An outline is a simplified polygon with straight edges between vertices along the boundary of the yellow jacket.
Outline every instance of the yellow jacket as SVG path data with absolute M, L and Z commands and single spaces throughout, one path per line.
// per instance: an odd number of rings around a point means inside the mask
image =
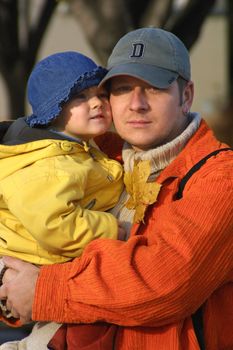
M 0 255 L 10 255 L 37 264 L 46 264 L 64 262 L 81 254 L 84 247 L 92 240 L 98 238 L 117 238 L 117 220 L 109 213 L 100 212 L 112 208 L 116 203 L 122 190 L 122 169 L 119 163 L 106 157 L 103 153 L 92 147 L 88 147 L 68 140 L 44 139 L 16 145 L 0 145 L 0 162 L 1 166 L 0 179 Z

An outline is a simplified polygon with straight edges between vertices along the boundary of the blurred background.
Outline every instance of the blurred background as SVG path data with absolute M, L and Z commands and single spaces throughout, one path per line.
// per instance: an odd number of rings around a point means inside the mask
M 37 61 L 50 54 L 60 51 L 76 50 L 90 56 L 100 64 L 105 65 L 114 45 L 121 36 L 130 30 L 146 26 L 156 26 L 172 31 L 184 42 L 190 52 L 192 64 L 192 79 L 195 84 L 195 97 L 192 110 L 200 112 L 221 140 L 233 146 L 233 4 L 233 0 L 65 0 L 0 0 L 0 121 L 19 118 L 31 112 L 26 102 L 26 85 L 29 74 Z M 20 338 L 26 335 L 30 329 L 30 325 L 21 329 L 15 330 L 0 324 L 0 344 L 7 340 Z
M 192 78 L 195 83 L 195 97 L 192 111 L 200 111 L 202 115 L 213 128 L 220 139 L 233 145 L 233 57 L 233 0 L 227 0 L 85 0 L 0 0 L 0 120 L 15 119 L 30 113 L 30 109 L 25 101 L 26 83 L 29 75 L 36 61 L 48 55 L 58 51 L 76 50 L 88 55 L 104 66 L 114 45 L 121 36 L 130 30 L 145 26 L 157 26 L 172 31 L 185 43 L 190 52 L 192 64 Z

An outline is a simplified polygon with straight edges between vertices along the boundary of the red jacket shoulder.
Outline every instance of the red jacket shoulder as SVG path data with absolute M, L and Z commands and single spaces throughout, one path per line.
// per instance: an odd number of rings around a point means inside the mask
M 117 160 L 121 162 L 122 160 L 122 149 L 124 141 L 121 139 L 119 135 L 114 132 L 107 132 L 106 134 L 96 137 L 94 140 L 100 149 L 102 151 L 108 155 L 108 157 Z

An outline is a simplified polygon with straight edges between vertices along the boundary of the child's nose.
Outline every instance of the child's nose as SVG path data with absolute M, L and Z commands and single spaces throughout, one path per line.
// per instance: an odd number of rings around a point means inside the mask
M 90 105 L 92 109 L 102 106 L 102 100 L 97 96 L 95 96 L 91 98 L 90 101 Z

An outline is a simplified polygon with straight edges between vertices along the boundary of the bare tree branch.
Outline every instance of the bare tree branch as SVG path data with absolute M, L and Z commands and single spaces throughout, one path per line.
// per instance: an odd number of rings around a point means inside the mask
M 56 0 L 46 0 L 48 1 L 44 1 L 43 5 L 39 14 L 38 15 L 38 20 L 31 28 L 29 34 L 29 44 L 25 53 L 26 54 L 24 58 L 27 59 L 27 64 L 30 70 L 34 64 L 37 53 L 43 39 L 44 35 L 45 32 L 52 15 L 53 14 L 58 3 Z
M 217 0 L 190 0 L 182 11 L 179 12 L 175 15 L 170 17 L 170 18 L 164 26 L 164 28 L 172 32 L 178 36 L 185 44 L 189 50 L 199 37 L 202 26 L 206 17 L 210 12 Z
M 131 0 L 126 0 L 125 3 L 128 13 L 130 14 L 131 20 L 132 23 L 134 28 L 140 27 L 142 22 L 141 19 L 147 11 L 151 4 L 152 3 L 156 3 L 159 1 L 157 0 L 152 0 L 154 1 L 148 0 L 139 1 Z
M 84 29 L 86 37 L 89 42 L 98 55 L 102 63 L 105 64 L 112 48 L 119 38 L 129 30 L 133 29 L 132 21 L 127 10 L 125 1 L 121 0 L 116 1 L 114 0 L 71 0 L 72 14 L 73 12 Z
M 141 26 L 153 26 L 161 28 L 163 28 L 168 19 L 171 15 L 172 11 L 173 0 L 155 0 L 157 1 L 152 1 L 148 4 L 146 12 L 144 14 L 141 19 Z

